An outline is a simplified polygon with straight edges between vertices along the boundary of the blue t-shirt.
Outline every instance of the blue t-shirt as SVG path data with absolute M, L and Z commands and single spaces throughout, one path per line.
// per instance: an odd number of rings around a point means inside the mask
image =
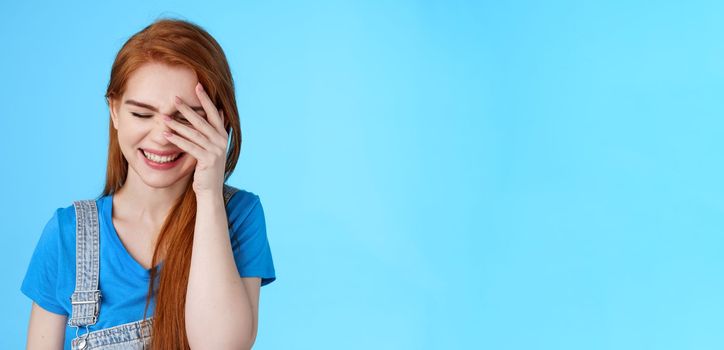
M 99 265 L 99 286 L 102 296 L 99 316 L 96 324 L 89 327 L 90 332 L 142 319 L 150 277 L 150 269 L 146 269 L 133 258 L 123 245 L 112 223 L 112 194 L 96 199 L 98 211 L 100 244 Z M 45 310 L 69 317 L 71 310 L 70 297 L 75 288 L 76 218 L 74 205 L 63 208 L 58 208 L 45 226 L 31 259 L 20 290 Z M 271 252 L 267 236 L 263 209 L 257 194 L 240 189 L 231 198 L 226 207 L 230 231 L 230 240 L 238 272 L 241 277 L 260 277 L 262 287 L 276 280 Z M 65 337 L 65 349 L 70 349 L 71 340 L 75 337 L 76 327 L 66 326 Z M 156 298 L 151 298 L 148 308 L 147 317 L 152 317 Z M 162 274 L 163 268 L 162 262 L 158 268 Z M 80 333 L 86 332 L 82 326 Z

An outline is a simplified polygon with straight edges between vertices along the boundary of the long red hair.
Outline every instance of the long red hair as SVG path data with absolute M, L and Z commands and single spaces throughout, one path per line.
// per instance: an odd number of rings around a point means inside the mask
M 163 18 L 157 20 L 129 38 L 119 51 L 112 66 L 110 79 L 105 97 L 117 101 L 123 96 L 128 79 L 135 70 L 145 63 L 154 62 L 187 67 L 196 72 L 198 78 L 215 105 L 223 110 L 225 127 L 232 139 L 228 150 L 224 178 L 224 183 L 234 170 L 239 156 L 241 144 L 241 131 L 235 96 L 234 84 L 229 66 L 223 50 L 216 40 L 200 26 L 186 20 Z M 154 249 L 151 274 L 144 312 L 145 320 L 150 300 L 155 293 L 155 307 L 152 330 L 152 349 L 190 349 L 186 335 L 184 308 L 188 281 L 196 212 L 196 198 L 190 181 L 184 193 L 174 204 L 162 227 Z M 128 171 L 128 164 L 119 147 L 117 132 L 109 118 L 109 145 L 105 187 L 101 196 L 115 193 L 124 185 Z M 157 264 L 163 258 L 163 270 L 160 274 L 156 268 Z M 156 284 L 156 276 L 161 278 Z

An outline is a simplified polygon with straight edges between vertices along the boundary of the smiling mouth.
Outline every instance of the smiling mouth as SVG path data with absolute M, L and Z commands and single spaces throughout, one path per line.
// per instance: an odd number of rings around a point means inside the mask
M 163 164 L 172 162 L 176 160 L 185 154 L 185 152 L 181 152 L 173 156 L 161 156 L 151 153 L 148 152 L 142 149 L 139 149 L 144 156 L 147 159 L 156 163 Z

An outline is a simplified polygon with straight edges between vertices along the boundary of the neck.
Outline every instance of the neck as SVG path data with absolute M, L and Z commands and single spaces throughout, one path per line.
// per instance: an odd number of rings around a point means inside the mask
M 137 223 L 141 223 L 157 227 L 162 225 L 175 201 L 183 194 L 189 180 L 191 180 L 191 173 L 188 177 L 166 187 L 152 187 L 144 183 L 131 169 L 124 185 L 113 196 L 114 216 L 122 217 Z

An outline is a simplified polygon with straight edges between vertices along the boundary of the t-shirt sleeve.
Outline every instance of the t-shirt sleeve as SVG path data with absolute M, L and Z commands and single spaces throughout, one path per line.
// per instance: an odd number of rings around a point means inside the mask
M 57 287 L 58 264 L 60 241 L 59 213 L 61 209 L 59 207 L 50 219 L 46 224 L 43 230 L 33 253 L 21 286 L 21 292 L 27 296 L 45 310 L 58 314 L 67 316 L 67 312 L 59 303 L 56 292 Z
M 273 261 L 269 243 L 267 236 L 264 212 L 259 196 L 249 192 L 239 191 L 231 197 L 228 203 L 231 243 L 238 272 L 241 277 L 261 277 L 261 287 L 272 282 L 276 279 Z

